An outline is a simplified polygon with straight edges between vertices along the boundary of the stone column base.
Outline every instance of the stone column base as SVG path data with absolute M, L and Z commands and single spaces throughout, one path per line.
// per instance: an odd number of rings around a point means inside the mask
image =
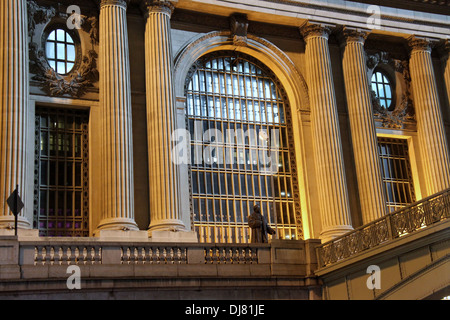
M 95 236 L 99 238 L 101 242 L 102 241 L 148 241 L 148 234 L 146 231 L 132 230 L 125 231 L 123 230 L 98 230 L 95 232 Z
M 176 230 L 172 231 L 166 230 L 152 230 L 154 231 L 149 230 L 148 233 L 151 242 L 161 242 L 161 243 L 165 242 L 172 243 L 198 243 L 198 237 L 197 232 L 193 231 L 182 231 Z
M 346 225 L 341 225 L 339 226 L 335 226 L 324 229 L 320 234 L 320 238 L 322 241 L 322 243 L 324 243 L 332 240 L 345 234 L 354 230 L 352 226 Z
M 24 240 L 39 239 L 39 230 L 35 229 L 22 229 L 18 228 L 18 237 L 20 240 Z M 3 229 L 0 229 L 0 237 L 3 236 L 14 236 L 15 232 L 16 231 L 12 228 L 13 229 L 7 228 Z

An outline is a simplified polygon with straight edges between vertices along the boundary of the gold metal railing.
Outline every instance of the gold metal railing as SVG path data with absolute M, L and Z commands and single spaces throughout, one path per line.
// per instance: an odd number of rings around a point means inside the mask
M 344 235 L 318 246 L 316 250 L 318 261 L 318 267 L 322 268 L 343 260 L 362 252 L 380 245 L 386 242 L 411 233 L 439 222 L 446 219 L 450 218 L 450 189 L 448 189 L 421 200 L 389 214 L 366 225 L 360 227 Z

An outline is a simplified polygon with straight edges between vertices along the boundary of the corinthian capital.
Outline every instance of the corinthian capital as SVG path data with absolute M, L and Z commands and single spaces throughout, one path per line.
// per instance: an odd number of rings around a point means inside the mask
M 174 3 L 178 2 L 176 0 L 142 0 L 141 5 L 143 11 L 147 16 L 149 13 L 158 12 L 165 13 L 171 16 L 175 8 Z
M 99 3 L 100 8 L 102 8 L 105 6 L 119 6 L 124 8 L 125 9 L 126 9 L 130 0 L 100 0 Z
M 409 48 L 410 48 L 411 52 L 411 53 L 415 51 L 431 51 L 431 42 L 429 39 L 418 37 L 414 35 L 412 35 L 407 39 Z
M 345 45 L 350 42 L 358 42 L 364 44 L 365 40 L 366 40 L 368 35 L 369 35 L 369 31 L 358 28 L 353 28 L 345 26 L 343 26 L 339 29 L 338 38 L 342 45 Z
M 450 39 L 446 39 L 439 41 L 439 43 L 437 45 L 437 50 L 442 59 L 446 60 L 449 58 L 450 54 Z
M 325 24 L 317 24 L 306 22 L 306 23 L 302 25 L 299 29 L 301 34 L 305 40 L 306 42 L 311 37 L 323 37 L 328 39 L 329 36 L 334 26 L 329 25 Z

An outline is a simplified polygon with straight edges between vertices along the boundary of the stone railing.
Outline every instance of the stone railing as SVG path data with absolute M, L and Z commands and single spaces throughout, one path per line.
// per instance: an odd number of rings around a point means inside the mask
M 316 246 L 320 244 L 320 240 L 274 240 L 268 244 L 214 244 L 192 243 L 170 243 L 103 241 L 95 238 L 55 238 L 25 239 L 21 240 L 14 237 L 8 237 L 8 250 L 4 254 L 11 257 L 10 262 L 4 264 L 16 264 L 29 270 L 34 267 L 44 267 L 77 265 L 95 267 L 96 265 L 125 266 L 176 265 L 180 267 L 184 265 L 194 265 L 239 266 L 248 266 L 253 265 L 268 266 L 271 271 L 288 269 L 292 271 L 301 273 L 314 269 L 317 264 L 315 253 Z
M 450 218 L 450 188 L 439 193 L 412 204 L 352 231 L 342 236 L 325 243 L 316 248 L 319 266 L 317 267 L 322 268 L 343 260 L 392 240 L 411 233 L 444 220 Z
M 40 266 L 47 265 L 82 265 L 115 264 L 127 265 L 138 264 L 190 264 L 247 264 L 270 263 L 270 252 L 271 246 L 266 244 L 257 245 L 235 244 L 172 244 L 138 243 L 114 243 L 86 240 L 57 239 L 42 241 L 20 241 L 20 264 Z

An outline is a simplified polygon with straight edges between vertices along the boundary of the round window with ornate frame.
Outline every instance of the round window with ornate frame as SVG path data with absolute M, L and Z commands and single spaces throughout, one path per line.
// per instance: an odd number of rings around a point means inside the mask
M 387 110 L 391 110 L 394 106 L 394 89 L 392 83 L 390 80 L 388 75 L 380 70 L 375 70 L 372 76 L 371 81 L 371 88 L 375 93 L 380 102 L 380 106 Z
M 51 28 L 44 33 L 45 45 L 45 53 L 46 59 L 50 67 L 57 73 L 61 75 L 66 75 L 75 69 L 78 61 L 79 45 L 79 41 L 77 35 L 63 27 L 58 25 Z

